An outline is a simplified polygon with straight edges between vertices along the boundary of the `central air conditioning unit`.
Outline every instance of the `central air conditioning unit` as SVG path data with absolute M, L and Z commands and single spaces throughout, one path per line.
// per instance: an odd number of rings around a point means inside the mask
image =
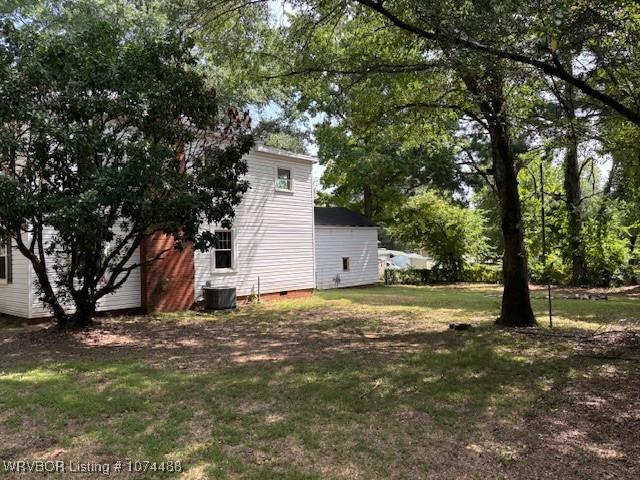
M 205 310 L 224 310 L 236 308 L 236 289 L 231 287 L 204 287 L 203 289 L 204 303 Z

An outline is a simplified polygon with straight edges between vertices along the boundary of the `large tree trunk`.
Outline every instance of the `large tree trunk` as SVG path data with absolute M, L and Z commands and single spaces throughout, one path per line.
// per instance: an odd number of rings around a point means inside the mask
M 73 314 L 68 316 L 66 322 L 62 323 L 59 322 L 59 326 L 63 328 L 82 328 L 87 327 L 93 324 L 93 318 L 96 312 L 96 303 L 88 298 L 76 298 L 75 301 L 76 310 Z
M 463 78 L 471 94 L 476 98 L 490 136 L 494 178 L 500 207 L 501 226 L 504 243 L 503 266 L 503 281 L 504 287 L 502 299 L 501 314 L 496 323 L 503 326 L 516 327 L 527 327 L 537 325 L 531 304 L 529 289 L 527 257 L 524 239 L 521 204 L 519 194 L 515 157 L 512 147 L 503 96 L 503 81 L 495 69 L 492 74 L 480 79 L 470 76 Z
M 566 205 L 568 217 L 568 242 L 572 257 L 572 270 L 571 285 L 583 285 L 586 281 L 586 266 L 584 246 L 581 238 L 582 228 L 581 199 L 582 200 L 580 181 L 580 175 L 578 162 L 577 139 L 574 135 L 570 135 L 570 140 L 567 150 L 564 165 L 564 184 L 566 199 Z
M 80 328 L 88 326 L 92 324 L 92 320 L 96 312 L 96 303 L 94 299 L 89 298 L 88 291 L 78 293 L 74 299 L 76 310 L 73 314 L 68 313 L 60 302 L 51 282 L 48 275 L 44 245 L 42 241 L 42 227 L 39 225 L 34 225 L 34 230 L 33 235 L 39 240 L 37 251 L 33 251 L 30 247 L 25 244 L 20 230 L 13 232 L 13 237 L 16 243 L 18 249 L 30 262 L 37 278 L 41 291 L 41 300 L 48 305 L 58 326 L 65 329 L 70 328 Z
M 501 122 L 495 122 L 489 126 L 496 183 L 501 210 L 501 224 L 504 243 L 503 270 L 504 290 L 502 300 L 501 314 L 496 323 L 505 326 L 535 326 L 536 322 L 531 305 L 528 281 L 527 255 L 524 240 L 521 205 L 518 189 L 517 172 L 506 125 Z

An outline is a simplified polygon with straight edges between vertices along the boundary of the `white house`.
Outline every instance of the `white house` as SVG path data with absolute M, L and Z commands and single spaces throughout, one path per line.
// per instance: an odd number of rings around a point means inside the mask
M 247 156 L 249 189 L 237 209 L 232 229 L 223 229 L 210 225 L 203 227 L 216 232 L 218 239 L 217 249 L 204 253 L 188 249 L 170 252 L 164 259 L 134 270 L 125 285 L 99 302 L 98 311 L 172 311 L 190 308 L 203 297 L 203 288 L 207 286 L 235 287 L 239 297 L 255 295 L 282 298 L 310 295 L 315 288 L 324 289 L 374 284 L 378 281 L 377 264 L 377 227 L 363 216 L 343 208 L 314 208 L 312 168 L 316 158 L 258 145 Z M 38 300 L 37 280 L 29 261 L 13 246 L 1 245 L 0 250 L 0 314 L 26 318 L 50 317 L 49 309 Z M 172 244 L 172 238 L 162 235 L 155 235 L 145 240 L 131 262 L 152 257 Z M 45 243 L 53 232 L 45 232 Z
M 318 289 L 323 289 L 375 284 L 378 280 L 377 251 L 377 226 L 364 216 L 341 207 L 323 208 L 315 207 L 316 285 Z
M 98 311 L 131 310 L 166 311 L 190 308 L 202 295 L 202 288 L 207 285 L 236 287 L 238 296 L 257 294 L 259 287 L 261 295 L 283 297 L 311 294 L 315 286 L 313 190 L 312 169 L 316 158 L 290 153 L 259 145 L 247 156 L 249 188 L 237 210 L 233 228 L 221 231 L 214 226 L 205 227 L 218 231 L 221 239 L 217 249 L 203 253 L 186 249 L 182 252 L 172 252 L 166 259 L 136 270 L 122 288 L 101 300 Z M 50 317 L 50 312 L 38 299 L 36 288 L 36 277 L 28 260 L 19 253 L 15 247 L 8 249 L 3 245 L 0 249 L 0 314 L 26 318 Z M 148 239 L 132 261 L 137 262 L 141 258 L 148 258 L 170 240 L 166 237 L 157 236 Z
M 247 157 L 250 188 L 237 208 L 233 227 L 230 231 L 220 232 L 224 237 L 223 248 L 205 253 L 196 252 L 194 257 L 196 300 L 202 296 L 202 287 L 207 285 L 236 287 L 238 296 L 257 294 L 260 287 L 260 294 L 290 295 L 294 292 L 311 292 L 315 285 L 313 204 L 314 198 L 312 168 L 316 158 L 259 146 Z

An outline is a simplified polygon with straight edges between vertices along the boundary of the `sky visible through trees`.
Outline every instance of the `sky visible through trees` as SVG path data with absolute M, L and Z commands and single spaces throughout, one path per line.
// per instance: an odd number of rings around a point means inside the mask
M 531 280 L 578 285 L 616 285 L 636 282 L 640 140 L 640 58 L 636 50 L 640 39 L 640 11 L 637 2 L 545 1 L 471 2 L 445 1 L 436 3 L 392 0 L 299 0 L 281 1 L 215 0 L 146 1 L 134 4 L 118 0 L 34 2 L 7 6 L 4 16 L 15 24 L 80 28 L 93 18 L 105 18 L 134 33 L 172 31 L 194 42 L 195 68 L 216 92 L 220 104 L 251 110 L 259 139 L 277 147 L 317 154 L 320 159 L 318 204 L 347 206 L 370 216 L 384 228 L 380 236 L 389 244 L 421 246 L 435 257 L 442 256 L 436 244 L 424 244 L 434 232 L 424 232 L 425 223 L 412 227 L 404 212 L 410 199 L 433 195 L 453 209 L 464 208 L 479 216 L 483 242 L 489 241 L 494 250 L 447 261 L 460 274 L 473 264 L 501 264 L 505 289 L 501 319 L 504 324 L 533 324 L 527 282 Z M 546 264 L 541 263 L 539 166 L 546 170 L 549 253 Z M 411 231 L 422 238 L 410 239 Z

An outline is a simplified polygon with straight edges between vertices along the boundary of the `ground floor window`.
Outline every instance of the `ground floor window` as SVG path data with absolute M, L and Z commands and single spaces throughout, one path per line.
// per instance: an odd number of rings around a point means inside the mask
M 226 270 L 234 268 L 233 261 L 233 232 L 229 230 L 219 230 L 215 232 L 217 241 L 215 250 L 214 251 L 214 270 Z
M 343 271 L 349 271 L 350 264 L 350 260 L 349 257 L 343 257 L 342 260 L 342 267 Z
M 0 237 L 0 283 L 7 283 L 10 279 L 10 270 L 11 266 L 10 261 L 10 242 L 7 240 Z

